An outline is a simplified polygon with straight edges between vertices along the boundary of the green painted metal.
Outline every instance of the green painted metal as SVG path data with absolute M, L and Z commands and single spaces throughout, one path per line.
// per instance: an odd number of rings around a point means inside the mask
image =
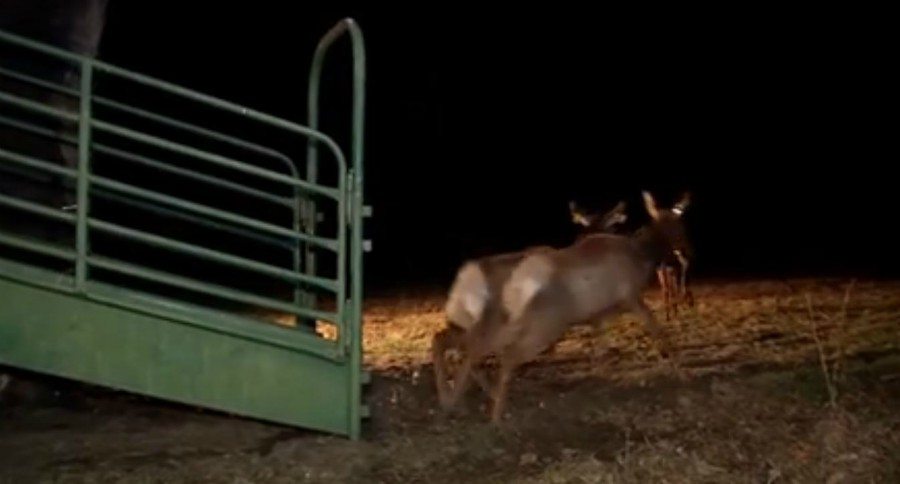
M 314 54 L 310 75 L 308 100 L 309 124 L 312 129 L 317 129 L 320 79 L 325 57 L 330 46 L 346 32 L 350 36 L 353 58 L 353 87 L 351 171 L 348 175 L 348 187 L 351 192 L 350 217 L 352 225 L 350 255 L 351 260 L 350 299 L 346 302 L 349 315 L 362 319 L 362 286 L 363 268 L 362 260 L 363 238 L 363 165 L 365 82 L 366 62 L 364 40 L 361 29 L 353 19 L 345 19 L 333 27 L 320 41 Z M 345 341 L 348 345 L 351 361 L 349 366 L 353 369 L 361 367 L 362 341 L 361 325 L 349 329 L 355 333 Z M 360 390 L 361 382 L 360 372 L 351 371 L 350 380 L 350 391 L 353 395 L 352 402 L 361 402 Z M 351 435 L 359 435 L 359 423 L 362 413 L 368 412 L 360 405 L 351 405 L 349 419 L 356 426 L 351 430 Z M 316 144 L 309 143 L 307 156 L 309 173 L 317 173 L 318 154 Z M 307 213 L 310 217 L 308 224 L 314 230 L 316 221 L 315 217 L 316 205 L 312 204 Z M 315 267 L 314 254 L 307 253 L 308 265 Z
M 185 314 L 174 314 L 166 318 L 32 286 L 0 278 L 0 295 L 18 304 L 0 304 L 0 321 L 13 321 L 17 324 L 0 324 L 0 363 L 71 378 L 99 383 L 124 390 L 254 418 L 342 434 L 351 434 L 345 410 L 351 405 L 346 364 L 293 348 L 280 347 L 215 329 L 201 329 L 184 323 Z M 202 315 L 205 321 L 215 320 L 208 315 Z M 201 317 L 196 309 L 190 316 Z
M 76 240 L 76 289 L 83 292 L 88 273 L 87 259 L 89 250 L 88 231 L 89 191 L 90 184 L 91 136 L 91 107 L 92 67 L 90 62 L 81 62 L 81 88 L 78 145 L 77 211 Z
M 77 145 L 77 167 L 65 167 L 45 157 L 0 147 L 0 175 L 14 173 L 44 173 L 75 180 L 76 194 L 75 214 L 3 193 L 0 204 L 23 215 L 62 222 L 74 228 L 74 248 L 58 241 L 44 241 L 0 229 L 0 363 L 11 365 L 265 420 L 333 432 L 359 439 L 361 421 L 368 413 L 361 400 L 361 386 L 367 380 L 362 371 L 362 225 L 364 216 L 362 164 L 365 75 L 364 43 L 360 29 L 352 19 L 341 20 L 317 45 L 310 74 L 308 127 L 176 85 L 0 31 L 0 42 L 77 65 L 81 73 L 78 88 L 55 84 L 40 77 L 1 67 L 0 77 L 77 99 L 74 111 L 0 89 L 0 103 L 46 119 L 77 123 L 77 136 L 2 112 L 0 126 L 54 143 Z M 302 176 L 294 160 L 277 149 L 94 93 L 94 81 L 103 75 L 133 83 L 279 131 L 308 139 L 306 171 Z M 138 263 L 92 253 L 94 235 L 102 234 L 293 284 L 292 303 L 172 272 L 149 261 Z M 289 210 L 291 219 L 282 224 L 255 219 L 212 204 L 201 203 L 93 173 L 95 154 L 194 183 L 248 196 Z M 93 213 L 92 200 L 105 200 L 289 251 L 291 263 L 286 267 L 113 222 Z M 347 32 L 353 47 L 353 105 L 351 161 L 349 167 L 339 146 L 318 128 L 318 93 L 322 68 L 328 47 Z M 252 314 L 207 307 L 178 292 L 162 295 L 125 283 L 98 280 L 94 275 L 103 271 L 296 316 L 299 321 L 326 321 L 338 327 L 335 341 L 304 331 L 302 325 L 287 327 L 264 323 Z M 241 155 L 227 155 L 97 117 L 97 106 L 263 157 L 286 168 L 286 173 L 243 160 Z M 316 196 L 336 201 L 337 232 L 330 237 L 317 234 Z M 73 272 L 56 272 L 6 254 L 9 247 L 73 263 Z M 325 186 L 318 181 L 318 150 L 321 145 L 333 155 L 337 170 L 336 186 Z M 327 276 L 318 271 L 313 248 L 326 249 L 336 256 L 336 274 Z M 323 310 L 305 286 L 322 289 L 335 297 L 334 310 Z M 250 178 L 287 187 L 294 196 L 279 195 L 253 186 Z M 222 170 L 249 178 L 222 178 Z M 128 142 L 128 148 L 112 146 L 118 139 Z M 191 161 L 173 164 L 169 155 Z

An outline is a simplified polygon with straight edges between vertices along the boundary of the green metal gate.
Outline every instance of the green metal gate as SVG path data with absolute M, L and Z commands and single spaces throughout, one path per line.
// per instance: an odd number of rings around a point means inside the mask
M 0 31 L 0 60 L 17 58 L 25 61 L 0 66 L 0 177 L 13 182 L 0 193 L 0 271 L 0 364 L 41 372 L 258 419 L 357 437 L 367 408 L 362 404 L 361 327 L 363 288 L 363 219 L 372 213 L 363 203 L 363 150 L 365 55 L 362 33 L 353 19 L 342 20 L 319 41 L 310 71 L 308 127 L 208 95 Z M 323 63 L 330 46 L 348 33 L 353 53 L 352 131 L 349 163 L 337 143 L 319 130 L 319 95 Z M 33 72 L 54 62 L 73 66 L 79 80 L 68 85 L 48 80 Z M 159 112 L 174 106 L 202 119 L 199 123 Z M 100 77 L 118 96 L 105 96 L 97 88 Z M 283 149 L 250 139 L 251 135 L 287 147 Z M 329 172 L 319 160 L 326 155 L 334 159 Z M 273 323 L 271 315 L 289 316 L 286 324 Z M 324 335 L 312 330 L 315 324 L 327 329 Z M 295 160 L 306 158 L 305 171 Z

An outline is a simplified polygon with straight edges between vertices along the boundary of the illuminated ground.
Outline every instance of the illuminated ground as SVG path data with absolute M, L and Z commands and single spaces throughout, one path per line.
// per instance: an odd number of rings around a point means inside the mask
M 626 315 L 610 323 L 601 337 L 607 350 L 592 362 L 590 328 L 574 328 L 558 348 L 522 370 L 512 384 L 506 425 L 500 430 L 488 426 L 483 395 L 473 390 L 462 414 L 449 416 L 437 412 L 427 348 L 431 335 L 443 324 L 440 292 L 412 293 L 368 299 L 365 323 L 366 362 L 376 375 L 367 397 L 374 413 L 359 443 L 175 407 L 121 394 L 90 393 L 81 407 L 15 406 L 4 408 L 0 422 L 0 482 L 442 482 L 900 482 L 900 336 L 900 283 L 822 281 L 705 283 L 694 288 L 697 306 L 667 324 L 692 379 L 685 383 L 674 378 L 668 366 L 659 363 L 653 344 L 633 317 Z M 836 395 L 832 406 L 823 371 L 823 360 Z M 658 309 L 657 293 L 649 292 L 649 302 Z

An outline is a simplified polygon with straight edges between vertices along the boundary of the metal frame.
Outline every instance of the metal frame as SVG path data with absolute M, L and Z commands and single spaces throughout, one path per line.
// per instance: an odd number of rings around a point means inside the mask
M 0 204 L 29 214 L 75 224 L 75 250 L 0 232 L 0 244 L 73 262 L 74 277 L 53 274 L 0 257 L 0 284 L 7 290 L 0 293 L 0 341 L 0 363 L 29 368 L 259 417 L 343 433 L 355 439 L 360 436 L 360 421 L 367 412 L 361 403 L 362 345 L 363 251 L 370 246 L 363 238 L 363 219 L 372 213 L 363 203 L 363 138 L 366 59 L 363 35 L 354 20 L 345 18 L 332 28 L 318 43 L 309 76 L 309 126 L 304 126 L 186 88 L 1 31 L 0 41 L 75 64 L 80 68 L 80 86 L 77 90 L 0 67 L 0 76 L 79 98 L 78 114 L 0 91 L 0 105 L 8 104 L 43 116 L 78 123 L 77 138 L 0 114 L 0 125 L 79 146 L 77 170 L 0 147 L 0 163 L 46 172 L 75 181 L 77 202 L 74 214 L 0 193 Z M 57 304 L 46 313 L 58 316 L 60 307 L 110 318 L 112 314 L 125 321 L 152 319 L 163 340 L 188 329 L 199 353 L 205 341 L 251 349 L 259 354 L 290 352 L 295 364 L 328 367 L 334 383 L 316 382 L 317 388 L 343 392 L 346 420 L 337 426 L 331 416 L 326 424 L 282 408 L 274 412 L 261 410 L 274 403 L 256 401 L 234 407 L 216 395 L 242 392 L 232 389 L 193 399 L 163 385 L 149 386 L 121 377 L 113 367 L 72 373 L 31 340 L 23 339 L 22 318 L 32 321 L 10 297 L 13 292 L 36 305 L 43 296 Z M 302 179 L 291 158 L 271 148 L 93 94 L 92 81 L 97 73 L 132 82 L 308 139 L 306 179 Z M 295 287 L 294 304 L 91 254 L 91 234 L 102 232 L 174 252 L 293 282 Z M 291 229 L 92 174 L 92 153 L 100 153 L 164 173 L 289 207 L 294 216 Z M 91 195 L 114 200 L 165 216 L 182 219 L 233 235 L 244 236 L 293 252 L 293 268 L 289 269 L 114 224 L 91 216 Z M 303 318 L 332 321 L 338 328 L 338 338 L 332 342 L 291 328 L 271 327 L 248 318 L 221 315 L 177 301 L 93 281 L 90 270 L 97 268 L 284 312 Z M 353 48 L 352 148 L 349 167 L 341 148 L 318 128 L 320 76 L 329 47 L 347 32 Z M 264 156 L 285 165 L 286 174 L 98 119 L 92 111 L 95 104 Z M 208 164 L 292 187 L 294 197 L 286 198 L 135 152 L 93 142 L 94 133 L 102 133 Z M 333 238 L 318 236 L 315 195 L 337 201 L 337 235 Z M 319 148 L 323 145 L 338 165 L 337 187 L 318 184 Z M 337 253 L 337 274 L 333 279 L 317 275 L 314 247 Z M 301 291 L 300 282 L 333 292 L 337 302 L 335 311 L 317 310 L 315 299 Z M 64 351 L 66 339 L 58 326 L 49 323 L 47 341 L 57 341 L 68 365 L 78 356 Z M 81 339 L 107 330 L 80 322 Z M 242 377 L 266 380 L 249 365 Z M 87 348 L 79 351 L 116 353 L 111 347 Z M 214 371 L 206 363 L 195 371 L 208 377 Z M 134 364 L 159 365 L 150 356 Z M 261 389 L 283 397 L 284 389 Z M 247 385 L 224 377 L 226 385 Z M 114 358 L 99 366 L 123 364 Z M 43 308 L 33 306 L 30 310 L 39 315 Z M 135 347 L 144 347 L 135 336 Z

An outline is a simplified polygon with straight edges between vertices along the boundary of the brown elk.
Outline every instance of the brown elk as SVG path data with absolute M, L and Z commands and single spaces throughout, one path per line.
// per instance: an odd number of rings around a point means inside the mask
M 473 367 L 490 354 L 496 354 L 500 363 L 499 375 L 493 390 L 492 423 L 500 422 L 513 372 L 557 342 L 572 325 L 600 321 L 623 311 L 631 311 L 639 315 L 649 332 L 662 342 L 666 351 L 670 346 L 642 297 L 654 270 L 675 250 L 691 254 L 691 247 L 681 217 L 682 211 L 658 209 L 652 195 L 643 192 L 645 206 L 652 220 L 631 236 L 599 233 L 589 235 L 562 249 L 542 249 L 528 253 L 512 270 L 503 286 L 500 304 L 496 309 L 499 322 L 474 324 L 465 335 L 465 357 L 457 374 L 453 393 L 440 400 L 445 410 L 453 407 L 467 390 Z
M 554 248 L 547 246 L 536 246 L 521 251 L 500 254 L 467 261 L 458 271 L 449 292 L 445 308 L 447 326 L 433 337 L 431 351 L 438 396 L 442 406 L 447 406 L 450 390 L 447 384 L 448 373 L 445 364 L 445 353 L 451 349 L 477 348 L 477 341 L 487 338 L 506 322 L 507 315 L 501 301 L 502 289 L 515 267 L 528 255 L 550 252 Z M 592 232 L 610 232 L 626 221 L 624 202 L 619 202 L 612 210 L 602 215 L 591 215 L 588 230 Z M 473 370 L 473 376 L 482 389 L 489 392 L 488 384 L 482 374 Z
M 675 249 L 665 257 L 656 272 L 662 295 L 666 321 L 670 320 L 673 313 L 677 312 L 678 303 L 683 301 L 691 308 L 694 304 L 693 295 L 686 283 L 687 271 L 694 254 L 686 253 L 684 249 Z M 592 233 L 595 225 L 609 217 L 619 216 L 624 217 L 624 202 L 620 202 L 620 206 L 604 215 L 590 213 L 584 210 L 574 202 L 570 202 L 569 206 L 571 219 L 574 224 L 581 226 L 585 232 Z M 690 193 L 685 193 L 679 201 L 672 207 L 671 211 L 679 215 L 685 211 L 690 202 Z
M 694 256 L 693 252 L 690 247 L 685 248 L 677 248 L 667 255 L 657 270 L 657 275 L 663 294 L 666 321 L 670 320 L 670 311 L 676 314 L 680 301 L 685 303 L 692 308 L 694 304 L 693 294 L 687 284 L 687 273 L 690 263 Z M 679 216 L 684 213 L 690 203 L 690 193 L 685 193 L 679 201 L 672 207 L 671 211 Z

